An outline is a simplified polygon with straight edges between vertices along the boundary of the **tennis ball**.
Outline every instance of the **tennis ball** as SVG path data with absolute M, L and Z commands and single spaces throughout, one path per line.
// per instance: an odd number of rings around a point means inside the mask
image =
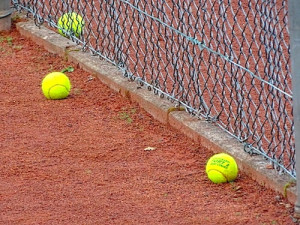
M 206 172 L 208 177 L 212 182 L 217 183 L 221 183 L 230 182 L 236 179 L 236 178 L 238 174 L 238 167 L 236 162 L 234 158 L 231 156 L 227 154 L 223 153 L 219 153 L 212 156 L 208 161 L 206 165 Z
M 53 72 L 48 74 L 43 78 L 41 86 L 42 87 L 42 91 L 44 95 L 47 99 L 61 99 L 66 98 L 69 94 L 71 87 L 70 81 L 68 77 L 63 73 L 61 72 Z
M 77 38 L 81 36 L 83 31 L 84 23 L 84 21 L 82 17 L 76 13 L 74 12 L 69 12 L 71 13 L 66 13 L 62 15 L 59 19 L 57 24 L 58 28 L 58 32 L 62 35 L 66 37 L 66 32 L 70 33 L 71 35 L 75 35 Z

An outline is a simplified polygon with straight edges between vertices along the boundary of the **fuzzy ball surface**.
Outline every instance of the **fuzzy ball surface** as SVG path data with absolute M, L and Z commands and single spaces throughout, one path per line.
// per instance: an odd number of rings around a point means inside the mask
M 83 18 L 78 14 L 74 12 L 69 12 L 71 13 L 66 13 L 62 15 L 59 19 L 57 23 L 58 28 L 58 32 L 65 37 L 71 35 L 75 35 L 77 38 L 81 36 L 83 32 L 84 22 Z
M 71 84 L 69 79 L 64 73 L 60 72 L 53 72 L 48 74 L 43 78 L 41 86 L 44 96 L 48 99 L 62 99 L 66 98 L 69 94 L 71 88 Z
M 231 156 L 225 153 L 214 154 L 207 162 L 206 167 L 206 173 L 209 179 L 214 183 L 221 183 L 230 182 L 235 180 L 238 174 L 238 166 L 234 158 Z

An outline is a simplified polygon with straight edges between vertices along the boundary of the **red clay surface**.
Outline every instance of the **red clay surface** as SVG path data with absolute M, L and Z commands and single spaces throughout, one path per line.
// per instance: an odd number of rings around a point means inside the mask
M 236 182 L 217 185 L 209 181 L 205 173 L 205 163 L 212 153 L 175 130 L 156 121 L 135 103 L 131 102 L 108 88 L 90 74 L 65 61 L 56 55 L 49 53 L 23 37 L 13 28 L 11 32 L 0 32 L 0 65 L 1 69 L 0 96 L 0 224 L 151 224 L 213 224 L 253 224 L 257 225 L 278 224 L 294 224 L 292 219 L 293 207 L 281 196 L 261 186 L 241 172 Z M 47 100 L 42 94 L 40 87 L 41 80 L 49 72 L 61 70 L 68 66 L 73 66 L 75 71 L 67 74 L 72 82 L 72 90 L 70 96 L 63 100 Z M 145 147 L 156 147 L 151 151 L 146 151 Z

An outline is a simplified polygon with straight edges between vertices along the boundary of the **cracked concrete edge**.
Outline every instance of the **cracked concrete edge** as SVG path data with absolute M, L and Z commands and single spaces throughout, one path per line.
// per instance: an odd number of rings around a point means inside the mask
M 77 45 L 53 31 L 43 26 L 39 28 L 32 21 L 17 23 L 17 28 L 22 35 L 32 40 L 49 51 L 57 54 L 69 61 L 79 65 L 83 69 L 89 72 L 100 79 L 101 82 L 107 85 L 112 89 L 120 93 L 132 101 L 136 102 L 156 119 L 164 124 L 168 124 L 181 132 L 208 149 L 215 153 L 221 152 L 225 152 L 233 156 L 236 160 L 241 171 L 242 171 L 260 184 L 265 186 L 279 193 L 284 195 L 286 191 L 288 201 L 294 204 L 296 200 L 296 187 L 293 186 L 286 189 L 286 185 L 290 183 L 291 179 L 288 175 L 283 174 L 279 174 L 273 169 L 267 169 L 268 162 L 261 156 L 251 156 L 244 152 L 244 146 L 226 132 L 216 125 L 203 121 L 191 116 L 187 112 L 175 111 L 168 113 L 168 109 L 175 106 L 171 102 L 154 94 L 144 88 L 140 88 L 135 82 L 129 82 L 127 78 L 123 77 L 121 71 L 115 66 L 101 59 L 97 56 L 92 56 L 89 52 L 76 51 L 72 51 L 73 48 L 78 49 Z

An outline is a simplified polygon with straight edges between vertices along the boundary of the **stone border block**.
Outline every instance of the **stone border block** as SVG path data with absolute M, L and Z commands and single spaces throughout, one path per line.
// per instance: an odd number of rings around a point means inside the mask
M 68 39 L 58 36 L 55 32 L 44 27 L 45 26 L 38 27 L 32 22 L 19 22 L 21 23 L 17 23 L 17 28 L 21 35 L 25 36 L 25 37 L 29 38 L 39 45 L 44 47 L 49 52 L 57 54 L 62 57 L 65 57 L 66 51 L 66 49 L 77 46 L 78 45 Z

